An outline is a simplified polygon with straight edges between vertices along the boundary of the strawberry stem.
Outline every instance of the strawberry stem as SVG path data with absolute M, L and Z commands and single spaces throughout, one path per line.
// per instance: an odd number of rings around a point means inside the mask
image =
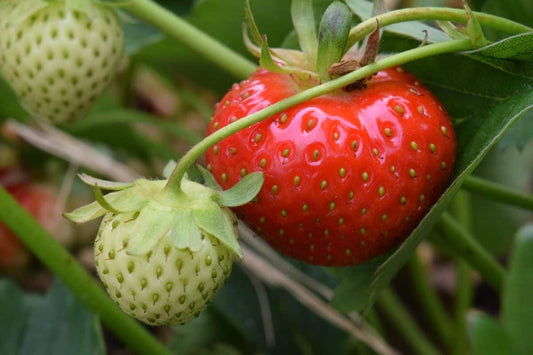
M 414 354 L 427 355 L 438 355 L 440 353 L 435 347 L 427 338 L 400 299 L 390 287 L 386 287 L 381 293 L 377 301 L 379 308 L 384 312 L 388 319 L 395 327 L 398 332 L 402 335 L 412 348 Z
M 446 249 L 451 251 L 455 255 L 461 258 L 481 274 L 484 280 L 495 290 L 500 293 L 502 292 L 504 281 L 506 277 L 506 271 L 482 245 L 473 237 L 469 231 L 465 228 L 447 212 L 443 212 L 437 226 L 441 234 L 436 240 L 437 244 L 442 244 L 446 245 Z
M 449 352 L 459 355 L 464 352 L 467 342 L 467 314 L 468 310 L 471 306 L 473 293 L 470 268 L 465 261 L 458 259 L 456 262 L 456 295 L 454 307 L 454 320 L 455 326 L 451 329 L 454 329 L 452 347 Z M 450 209 L 454 217 L 460 225 L 468 231 L 472 230 L 472 213 L 470 195 L 464 191 L 459 191 L 452 202 Z
M 426 271 L 423 266 L 416 251 L 407 265 L 407 270 L 409 274 L 414 291 L 417 295 L 427 322 L 431 324 L 436 334 L 440 338 L 440 342 L 448 349 L 451 348 L 454 341 L 452 330 L 453 330 L 453 324 L 444 307 L 438 295 L 435 290 L 428 281 L 428 276 Z
M 191 165 L 210 147 L 227 137 L 237 132 L 280 112 L 300 103 L 325 94 L 333 90 L 340 89 L 356 81 L 367 77 L 387 68 L 404 64 L 416 60 L 435 55 L 453 52 L 469 50 L 473 48 L 471 41 L 468 39 L 436 43 L 402 52 L 382 59 L 336 79 L 298 93 L 293 96 L 283 100 L 236 121 L 213 133 L 191 148 L 180 160 L 169 178 L 167 185 L 167 190 L 180 191 L 181 180 Z
M 127 2 L 124 9 L 160 29 L 178 41 L 183 43 L 209 60 L 237 77 L 247 77 L 256 69 L 256 65 L 220 42 L 191 25 L 187 22 L 154 2 L 150 0 L 136 0 Z
M 512 205 L 533 211 L 533 195 L 524 194 L 524 193 L 512 190 L 502 185 L 479 178 L 480 177 L 470 176 L 465 181 L 462 186 L 465 190 L 494 200 L 500 202 Z
M 436 7 L 422 7 L 418 8 L 409 8 L 391 11 L 366 20 L 351 29 L 347 45 L 348 48 L 368 35 L 376 29 L 376 19 L 378 20 L 381 27 L 401 22 L 414 21 L 420 20 L 425 21 L 429 20 L 446 21 L 450 21 L 462 23 L 467 23 L 468 19 L 465 11 L 461 9 L 456 9 Z M 511 34 L 518 34 L 533 31 L 533 28 L 524 25 L 504 18 L 493 15 L 477 12 L 473 13 L 481 25 L 489 27 Z
M 82 303 L 97 314 L 105 325 L 119 338 L 132 349 L 139 353 L 150 354 L 171 354 L 168 350 L 155 338 L 132 318 L 121 310 L 102 289 L 92 276 L 88 274 L 70 253 L 58 242 L 9 194 L 0 185 L 0 219 L 8 228 L 14 232 L 32 253 L 62 280 Z

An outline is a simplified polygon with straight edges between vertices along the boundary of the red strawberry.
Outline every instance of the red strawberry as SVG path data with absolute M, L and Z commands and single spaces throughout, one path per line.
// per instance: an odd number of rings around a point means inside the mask
M 237 214 L 261 236 L 282 254 L 315 264 L 339 266 L 362 262 L 385 252 L 405 238 L 443 192 L 452 174 L 456 150 L 455 134 L 448 115 L 434 95 L 401 66 L 380 72 L 369 81 L 366 88 L 349 92 L 340 90 L 305 102 L 230 136 L 206 152 L 208 167 L 224 189 L 230 188 L 246 174 L 256 171 L 263 171 L 265 182 L 255 201 L 236 209 Z M 260 69 L 247 80 L 235 85 L 218 106 L 208 130 L 208 135 L 236 120 L 304 90 L 290 75 L 273 73 Z
M 5 168 L 0 168 L 0 184 L 34 217 L 49 230 L 54 230 L 58 221 L 59 214 L 54 212 L 54 206 L 56 202 L 56 197 L 45 189 L 28 183 L 29 178 L 25 172 L 19 168 L 15 167 L 9 167 Z M 28 254 L 21 242 L 3 223 L 0 223 L 0 270 L 11 269 L 22 267 L 28 258 Z

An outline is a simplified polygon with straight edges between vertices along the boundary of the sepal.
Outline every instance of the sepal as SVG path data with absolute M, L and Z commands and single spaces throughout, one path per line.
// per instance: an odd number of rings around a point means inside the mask
M 211 234 L 222 242 L 227 247 L 231 250 L 241 259 L 243 255 L 237 240 L 236 220 L 232 220 L 233 216 L 229 210 L 225 213 L 223 208 L 214 202 L 211 202 L 193 211 L 193 218 L 197 225 L 203 230 Z
M 90 186 L 96 187 L 104 190 L 117 191 L 123 190 L 132 187 L 134 184 L 134 182 L 118 182 L 98 179 L 86 174 L 82 173 L 77 175 L 84 183 Z
M 162 238 L 169 232 L 174 215 L 169 207 L 164 206 L 153 201 L 151 201 L 141 209 L 139 215 L 136 220 L 134 230 L 136 235 L 130 239 L 127 249 L 128 254 L 135 255 L 143 255 L 149 252 L 157 243 Z
M 221 191 L 217 192 L 212 198 L 221 205 L 229 207 L 235 207 L 243 205 L 251 201 L 255 197 L 262 187 L 264 180 L 263 173 L 259 172 L 254 172 L 245 176 L 229 190 Z

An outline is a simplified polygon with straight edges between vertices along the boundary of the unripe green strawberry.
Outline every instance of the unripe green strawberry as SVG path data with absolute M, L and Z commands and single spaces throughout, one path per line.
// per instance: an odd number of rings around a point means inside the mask
M 121 214 L 106 213 L 95 243 L 95 258 L 98 274 L 111 297 L 116 301 L 125 312 L 150 325 L 158 325 L 187 322 L 204 309 L 218 290 L 225 282 L 231 271 L 234 257 L 232 251 L 207 232 L 202 235 L 201 248 L 197 251 L 191 252 L 187 249 L 179 249 L 174 246 L 170 237 L 164 235 L 147 255 L 129 255 L 126 248 L 130 237 L 135 235 L 135 213 Z
M 181 192 L 169 191 L 166 180 L 151 181 L 142 179 L 129 183 L 119 183 L 100 180 L 83 175 L 84 182 L 97 188 L 116 191 L 104 196 L 97 193 L 97 201 L 64 215 L 71 220 L 80 223 L 104 216 L 95 243 L 95 262 L 98 274 L 109 294 L 125 312 L 150 325 L 161 325 L 187 322 L 203 310 L 230 274 L 234 257 L 242 255 L 237 240 L 236 218 L 228 207 L 245 204 L 254 197 L 262 186 L 262 174 L 251 174 L 233 189 L 223 191 L 216 185 L 208 187 L 184 178 L 181 182 Z M 214 179 L 204 172 L 207 184 L 212 184 Z
M 45 118 L 57 123 L 75 119 L 87 110 L 94 100 L 105 88 L 114 76 L 123 51 L 123 34 L 118 20 L 112 9 L 90 2 L 81 10 L 72 8 L 61 0 L 54 0 L 47 2 L 40 0 L 3 1 L 0 5 L 0 66 L 2 74 L 20 99 L 22 104 L 32 115 Z

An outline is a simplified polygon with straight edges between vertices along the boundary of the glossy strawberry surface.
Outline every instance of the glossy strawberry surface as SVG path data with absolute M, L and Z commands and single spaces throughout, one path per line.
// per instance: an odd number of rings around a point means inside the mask
M 399 66 L 377 73 L 365 88 L 351 91 L 340 90 L 305 102 L 230 136 L 208 150 L 206 156 L 208 167 L 224 189 L 231 187 L 245 175 L 254 171 L 263 171 L 265 182 L 255 201 L 236 209 L 237 214 L 273 247 L 285 255 L 315 264 L 338 266 L 360 263 L 387 251 L 405 238 L 443 192 L 452 174 L 456 151 L 456 140 L 452 124 L 445 110 L 433 94 L 412 75 Z M 288 75 L 259 70 L 247 80 L 233 86 L 219 104 L 208 130 L 209 134 L 243 117 L 299 92 L 302 88 Z

